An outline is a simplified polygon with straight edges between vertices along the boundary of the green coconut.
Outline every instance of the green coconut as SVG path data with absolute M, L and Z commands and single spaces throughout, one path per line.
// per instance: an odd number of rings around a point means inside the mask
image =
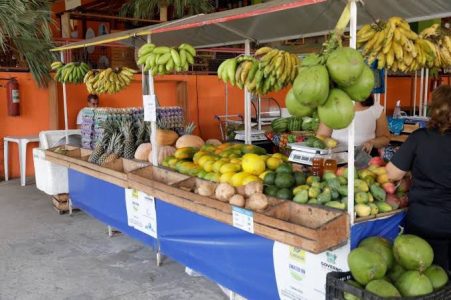
M 405 234 L 397 237 L 394 242 L 393 249 L 394 256 L 397 262 L 403 267 L 408 270 L 416 270 L 422 272 L 426 270 L 432 263 L 434 255 L 432 247 L 423 239 L 417 236 L 413 235 Z
M 328 96 L 329 90 L 329 76 L 326 67 L 322 65 L 318 65 L 310 67 L 301 67 L 295 80 L 293 83 L 293 91 L 296 98 L 301 104 L 306 105 L 313 107 L 317 107 L 318 105 L 322 105 L 326 100 Z
M 305 105 L 304 105 L 297 100 L 294 94 L 293 89 L 290 89 L 286 96 L 285 100 L 285 104 L 287 109 L 290 114 L 290 115 L 298 117 L 311 116 L 314 110 L 315 109 L 309 106 Z
M 434 289 L 435 290 L 441 289 L 443 287 L 447 284 L 449 279 L 447 274 L 445 270 L 441 267 L 436 265 L 431 265 L 424 273 L 428 278 L 431 282 Z
M 366 285 L 366 290 L 379 296 L 384 298 L 393 297 L 401 297 L 401 295 L 397 288 L 389 282 L 383 279 L 377 279 L 379 280 L 374 280 L 370 282 Z
M 402 274 L 406 271 L 402 266 L 395 262 L 392 267 L 389 271 L 387 275 L 389 279 L 393 282 L 396 282 Z
M 318 113 L 320 121 L 332 129 L 341 129 L 345 128 L 349 126 L 353 119 L 355 114 L 354 107 L 353 103 L 349 96 L 343 91 L 341 89 L 335 88 L 330 91 L 329 96 L 326 101 L 324 105 L 318 107 Z
M 350 98 L 355 101 L 363 101 L 368 98 L 371 94 L 374 88 L 375 84 L 375 79 L 373 71 L 368 65 L 364 64 L 363 70 L 360 76 L 354 84 L 350 86 L 341 88 L 350 96 Z
M 379 254 L 362 247 L 358 247 L 350 252 L 348 256 L 348 265 L 350 269 L 352 275 L 355 280 L 359 283 L 363 285 L 367 284 L 371 281 L 377 279 L 382 279 L 386 273 L 387 267 L 383 257 Z
M 314 53 L 306 56 L 301 62 L 301 66 L 305 67 L 308 66 L 313 66 L 318 65 L 321 63 L 321 59 L 319 55 L 315 53 Z
M 350 293 L 344 292 L 343 294 L 343 298 L 346 300 L 360 300 L 361 298 L 354 295 Z M 348 280 L 345 282 L 357 288 L 362 289 L 362 286 L 360 284 L 353 280 Z
M 360 242 L 359 247 L 364 247 L 368 249 L 369 250 L 379 253 L 384 259 L 387 265 L 387 269 L 391 269 L 394 263 L 394 258 L 392 250 L 392 246 L 390 242 L 382 237 L 374 236 L 373 237 L 369 237 L 365 239 Z
M 348 87 L 356 83 L 361 75 L 363 71 L 364 67 L 364 60 L 361 54 L 357 50 L 347 47 L 343 47 L 335 50 L 330 54 L 327 60 L 326 64 L 329 74 L 333 81 L 337 83 L 340 87 Z
M 400 292 L 403 297 L 407 297 L 422 296 L 427 295 L 433 292 L 433 287 L 431 282 L 426 275 L 422 274 L 417 271 L 406 271 L 396 282 L 396 286 Z

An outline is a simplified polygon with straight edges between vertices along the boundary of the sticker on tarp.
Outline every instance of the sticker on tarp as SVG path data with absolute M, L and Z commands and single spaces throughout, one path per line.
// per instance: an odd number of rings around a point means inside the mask
M 242 230 L 252 233 L 254 233 L 254 231 L 253 212 L 248 210 L 233 206 L 232 205 L 232 210 L 233 226 Z
M 155 238 L 157 238 L 157 229 L 156 214 L 155 201 L 154 197 L 133 189 L 125 189 L 125 196 L 127 215 L 128 225 L 138 230 Z

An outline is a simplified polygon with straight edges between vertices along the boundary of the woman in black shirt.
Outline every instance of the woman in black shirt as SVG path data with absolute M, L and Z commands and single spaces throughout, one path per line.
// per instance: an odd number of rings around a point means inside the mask
M 419 129 L 412 133 L 387 166 L 388 176 L 393 180 L 400 180 L 410 170 L 412 174 L 413 181 L 409 196 L 409 207 L 406 219 L 406 233 L 415 234 L 427 240 L 434 249 L 434 260 L 436 264 L 440 265 L 447 270 L 451 270 L 451 86 L 441 86 L 432 93 L 431 112 L 431 118 L 427 129 Z

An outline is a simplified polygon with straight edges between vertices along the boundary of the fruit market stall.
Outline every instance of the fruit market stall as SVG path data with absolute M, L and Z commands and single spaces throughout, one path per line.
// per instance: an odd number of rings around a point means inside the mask
M 179 39 L 189 43 L 193 36 L 176 37 L 190 30 L 208 31 L 212 27 L 227 31 L 191 44 L 198 47 L 207 46 L 213 43 L 232 44 L 238 40 L 246 43 L 246 55 L 225 61 L 217 72 L 223 81 L 246 89 L 245 130 L 248 137 L 250 133 L 250 92 L 261 94 L 282 88 L 298 80 L 287 98 L 298 106 L 293 118 L 286 123 L 276 122 L 275 128 L 283 126 L 303 129 L 306 106 L 311 123 L 314 118 L 311 114 L 318 106 L 318 118 L 333 128 L 344 128 L 353 123 L 353 102 L 363 98 L 361 90 L 351 89 L 358 79 L 370 77 L 360 54 L 351 48 L 338 46 L 333 38 L 325 49 L 328 56 L 313 56 L 300 62 L 296 55 L 267 47 L 258 48 L 255 56 L 250 55 L 250 41 L 282 40 L 294 35 L 282 35 L 275 30 L 272 37 L 259 38 L 213 23 L 219 15 L 212 14 L 113 36 L 98 38 L 90 42 L 101 43 L 104 38 L 135 39 L 136 35 L 149 35 L 147 42 L 138 50 L 138 62 L 149 75 L 145 78 L 143 123 L 150 121 L 151 129 L 144 129 L 144 136 L 138 144 L 138 134 L 129 135 L 133 127 L 127 118 L 115 124 L 104 122 L 102 136 L 98 136 L 91 154 L 68 147 L 48 150 L 48 160 L 69 166 L 70 191 L 72 203 L 102 221 L 155 248 L 159 256 L 163 253 L 245 297 L 262 299 L 283 298 L 318 299 L 324 296 L 326 274 L 332 270 L 347 270 L 346 256 L 364 237 L 378 235 L 393 239 L 398 233 L 403 214 L 401 200 L 395 196 L 395 186 L 387 180 L 383 166 L 376 160 L 367 168 L 357 171 L 352 167 L 310 174 L 287 162 L 288 158 L 280 153 L 270 154 L 256 145 L 234 144 L 203 140 L 192 134 L 192 124 L 179 131 L 158 121 L 153 85 L 153 75 L 185 69 L 196 52 L 188 43 L 178 44 Z M 70 68 L 82 69 L 88 88 L 101 92 L 112 92 L 125 86 L 132 70 L 123 69 L 99 71 L 86 70 L 82 64 L 72 64 Z M 323 3 L 300 8 L 311 1 L 277 1 L 257 6 L 255 15 L 287 12 L 292 9 L 315 10 Z M 347 7 L 339 29 L 344 30 L 348 22 L 346 16 L 351 19 L 351 43 L 356 43 L 356 3 L 352 1 Z M 352 82 L 342 78 L 340 68 L 347 67 L 342 57 L 351 57 L 359 62 L 351 65 L 354 73 Z M 347 164 L 354 166 L 353 130 L 350 130 Z M 315 97 L 298 104 L 297 97 L 317 83 L 321 86 L 308 92 Z M 68 67 L 62 63 L 55 66 L 63 80 L 79 80 L 80 73 L 74 78 L 59 69 Z M 336 100 L 347 113 L 340 114 L 338 119 L 330 122 Z M 306 137 L 311 146 L 335 143 Z M 80 44 L 58 49 L 62 50 L 89 45 L 90 40 Z M 253 18 L 255 14 L 245 11 L 241 19 Z M 314 83 L 307 74 L 315 74 L 321 79 Z M 329 91 L 329 78 L 330 74 L 335 87 Z M 406 182 L 397 192 L 406 193 Z M 365 94 L 371 93 L 372 85 L 364 89 Z M 297 68 L 298 63 L 303 63 L 304 71 Z M 308 106 L 315 102 L 315 109 Z

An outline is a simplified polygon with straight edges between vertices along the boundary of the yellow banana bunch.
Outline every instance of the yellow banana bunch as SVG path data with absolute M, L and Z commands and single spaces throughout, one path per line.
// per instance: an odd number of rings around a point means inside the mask
M 427 45 L 430 54 L 425 65 L 429 68 L 448 68 L 451 64 L 451 37 L 449 33 L 446 29 L 441 28 L 439 24 L 433 24 L 433 25 L 423 30 L 419 35 L 425 45 Z
M 98 94 L 107 93 L 112 94 L 116 93 L 120 91 L 129 85 L 133 79 L 133 76 L 137 71 L 127 67 L 121 67 L 119 68 L 110 68 L 103 70 L 92 70 L 86 73 L 83 80 L 86 85 L 87 89 L 90 94 Z
M 237 87 L 242 88 L 246 87 L 250 92 L 262 95 L 274 91 L 278 91 L 294 81 L 297 75 L 297 67 L 299 64 L 299 60 L 297 56 L 284 51 L 267 47 L 262 47 L 255 52 L 255 55 L 259 60 L 251 56 L 241 56 L 224 61 L 218 68 L 218 77 L 226 83 L 228 82 Z
M 189 66 L 194 64 L 194 58 L 196 55 L 196 50 L 191 45 L 184 43 L 178 46 L 178 49 L 162 46 L 157 47 L 155 44 L 147 43 L 142 46 L 138 51 L 138 56 L 137 65 L 144 67 L 144 71 L 151 71 L 153 75 L 161 75 L 171 73 L 175 71 L 179 72 L 183 71 L 185 72 L 189 70 Z
M 51 69 L 56 71 L 55 77 L 54 77 L 56 81 L 64 83 L 82 83 L 85 75 L 90 69 L 90 68 L 86 63 L 82 62 L 72 62 L 64 65 L 61 61 L 56 61 L 51 64 Z

